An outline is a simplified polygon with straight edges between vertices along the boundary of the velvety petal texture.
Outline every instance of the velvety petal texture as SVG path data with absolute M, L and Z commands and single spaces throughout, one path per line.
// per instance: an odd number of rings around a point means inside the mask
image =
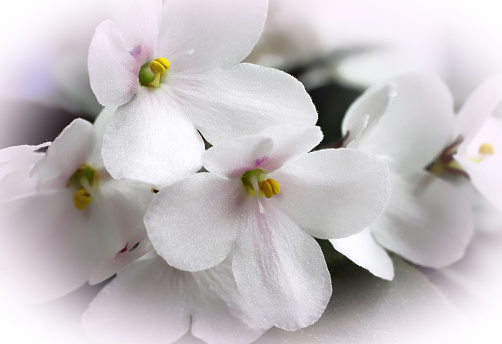
M 417 264 L 435 268 L 440 268 L 450 264 L 462 257 L 470 241 L 473 229 L 473 219 L 470 207 L 465 198 L 456 190 L 445 182 L 424 171 L 397 175 L 391 172 L 391 180 L 392 186 L 390 200 L 384 215 L 379 218 L 371 228 L 373 235 L 378 243 L 390 250 Z
M 227 69 L 216 69 L 200 74 L 193 74 L 173 75 L 173 91 L 179 99 L 183 99 L 183 111 L 205 138 L 212 144 L 245 135 L 256 134 L 268 127 L 280 124 L 288 124 L 302 126 L 314 126 L 317 121 L 317 113 L 310 97 L 301 83 L 289 75 L 278 70 L 250 64 L 243 63 Z
M 104 135 L 102 152 L 105 165 L 112 176 L 117 179 L 127 178 L 155 184 L 169 184 L 184 178 L 200 169 L 201 165 L 201 155 L 204 150 L 204 145 L 200 136 L 190 123 L 181 114 L 177 105 L 163 92 L 157 92 L 144 88 L 131 102 L 118 108 Z
M 170 265 L 183 270 L 196 271 L 210 268 L 222 262 L 227 256 L 233 246 L 238 229 L 243 226 L 246 220 L 242 215 L 240 208 L 241 203 L 245 201 L 244 190 L 240 181 L 222 179 L 209 173 L 199 173 L 191 177 L 161 190 L 152 203 L 145 216 L 145 222 L 149 236 L 156 250 Z
M 347 148 L 322 150 L 303 155 L 285 164 L 282 168 L 271 175 L 281 185 L 281 194 L 277 195 L 277 200 L 282 210 L 304 230 L 312 236 L 324 239 L 343 238 L 357 233 L 374 222 L 386 206 L 390 191 L 390 184 L 388 167 L 382 160 L 372 155 Z
M 359 233 L 343 239 L 330 239 L 331 243 L 336 250 L 344 255 L 358 265 L 366 269 L 374 275 L 383 279 L 392 280 L 394 276 L 394 269 L 392 261 L 387 253 L 373 238 L 370 229 L 368 228 Z
M 170 266 L 154 253 L 134 263 L 101 291 L 83 315 L 82 322 L 87 333 L 99 343 L 140 343 L 157 344 L 172 343 L 188 332 L 208 343 L 250 343 L 259 337 L 269 326 L 259 325 L 263 322 L 252 312 L 252 308 L 243 299 L 239 293 L 232 275 L 230 262 L 225 262 L 210 270 L 193 273 L 178 270 Z
M 167 0 L 164 6 L 158 46 L 158 53 L 169 60 L 172 65 L 173 71 L 198 70 L 232 66 L 242 61 L 251 51 L 261 35 L 267 14 L 268 0 L 241 1 L 223 0 L 206 1 L 202 0 Z M 186 54 L 188 50 L 194 50 L 191 55 Z
M 31 173 L 31 177 L 39 181 L 39 189 L 54 188 L 64 187 L 68 183 L 68 179 L 73 175 L 78 168 L 86 162 L 94 147 L 96 138 L 92 124 L 82 119 L 76 119 L 61 132 L 54 142 L 48 149 L 44 158 L 35 165 Z
M 247 227 L 241 229 L 233 261 L 233 269 L 236 281 L 240 291 L 263 313 L 263 317 L 277 327 L 291 331 L 308 326 L 317 321 L 324 311 L 331 295 L 331 281 L 321 249 L 314 239 L 301 230 L 293 221 L 286 216 L 271 203 L 264 204 L 265 212 L 261 214 L 255 201 L 249 205 L 248 223 Z
M 389 89 L 388 82 L 382 86 L 376 86 L 364 93 L 344 119 L 343 129 L 356 132 L 364 116 L 369 115 L 368 122 L 366 126 L 367 133 L 363 131 L 358 139 L 358 149 L 375 154 L 389 162 L 399 166 L 402 171 L 411 171 L 423 168 L 433 161 L 436 157 L 450 141 L 453 131 L 454 121 L 453 102 L 452 97 L 444 83 L 437 76 L 426 74 L 410 74 L 392 80 L 391 101 L 389 105 Z M 376 102 L 378 105 L 373 112 L 365 109 L 370 109 Z M 375 97 L 381 97 L 379 104 Z

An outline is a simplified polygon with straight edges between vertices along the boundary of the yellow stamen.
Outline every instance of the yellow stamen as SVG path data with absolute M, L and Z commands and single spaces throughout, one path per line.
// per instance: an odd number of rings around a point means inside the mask
M 273 179 L 269 178 L 269 179 L 263 181 L 259 183 L 259 187 L 260 191 L 264 194 L 266 198 L 270 198 L 275 194 L 279 194 L 280 190 L 279 184 Z
M 479 154 L 484 155 L 494 155 L 495 152 L 494 147 L 492 144 L 487 143 L 483 143 L 479 148 L 478 150 Z
M 155 76 L 153 80 L 149 85 L 156 87 L 160 86 L 160 79 L 170 68 L 170 62 L 166 59 L 162 57 L 159 57 L 150 63 L 150 69 L 152 73 L 154 73 Z
M 81 210 L 85 210 L 87 207 L 92 201 L 91 196 L 88 191 L 84 189 L 80 189 L 74 194 L 73 198 L 73 202 L 76 209 Z

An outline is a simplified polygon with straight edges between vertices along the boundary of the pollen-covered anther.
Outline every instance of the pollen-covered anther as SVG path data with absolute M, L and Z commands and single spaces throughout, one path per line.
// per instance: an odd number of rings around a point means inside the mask
M 76 209 L 81 210 L 85 210 L 87 207 L 92 201 L 91 196 L 88 191 L 84 189 L 80 189 L 74 194 L 73 198 L 73 202 Z
M 278 182 L 271 178 L 268 179 L 263 181 L 259 182 L 259 187 L 260 191 L 264 194 L 266 198 L 270 198 L 275 194 L 279 194 L 280 192 L 280 187 L 278 183 Z
M 152 73 L 154 73 L 155 76 L 153 80 L 150 84 L 151 86 L 158 87 L 160 83 L 160 77 L 166 73 L 169 69 L 170 67 L 170 63 L 166 58 L 160 57 L 151 62 L 150 65 L 150 69 Z
M 495 150 L 493 145 L 489 143 L 485 143 L 481 144 L 478 150 L 479 154 L 484 155 L 493 155 L 495 154 Z

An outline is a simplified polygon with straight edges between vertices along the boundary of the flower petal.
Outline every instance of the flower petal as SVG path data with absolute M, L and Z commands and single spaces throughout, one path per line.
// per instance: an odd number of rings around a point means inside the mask
M 417 264 L 435 268 L 440 268 L 450 264 L 462 257 L 469 242 L 473 231 L 473 219 L 471 210 L 468 203 L 457 190 L 438 178 L 424 171 L 399 176 L 391 172 L 392 189 L 389 203 L 384 213 L 371 228 L 373 234 L 376 241 L 386 248 Z
M 301 127 L 284 124 L 267 128 L 255 136 L 246 136 L 220 143 L 217 144 L 206 151 L 203 157 L 203 163 L 205 168 L 211 172 L 223 177 L 234 178 L 238 178 L 247 171 L 258 169 L 262 169 L 268 172 L 271 172 L 279 168 L 286 162 L 297 155 L 304 154 L 308 152 L 318 144 L 322 139 L 322 133 L 319 127 Z
M 385 208 L 389 195 L 390 186 L 388 168 L 382 160 L 372 155 L 348 148 L 346 149 L 331 149 L 316 151 L 290 161 L 272 175 L 281 187 L 281 193 L 274 197 L 284 212 L 307 233 L 316 237 L 325 239 L 342 238 L 355 234 L 372 224 Z
M 82 324 L 88 335 L 99 343 L 172 343 L 189 331 L 190 325 L 190 315 L 185 303 L 184 293 L 187 286 L 184 273 L 172 268 L 156 255 L 147 259 L 142 259 L 134 263 L 106 286 L 90 304 L 82 318 Z
M 502 183 L 500 183 L 500 173 L 502 170 L 502 119 L 490 115 L 485 121 L 479 131 L 467 141 L 468 145 L 463 143 L 461 145 L 462 149 L 459 148 L 459 153 L 454 156 L 468 175 L 472 183 L 479 191 L 486 198 L 498 209 L 502 211 Z M 478 151 L 482 144 L 490 144 L 495 152 L 491 155 L 481 156 Z
M 102 152 L 105 165 L 112 176 L 117 179 L 127 178 L 154 184 L 168 184 L 184 178 L 197 171 L 201 166 L 201 156 L 204 150 L 204 145 L 200 136 L 191 124 L 181 114 L 176 104 L 160 90 L 143 90 L 129 103 L 118 108 L 105 133 Z
M 244 63 L 228 69 L 218 69 L 206 73 L 180 77 L 176 80 L 177 86 L 172 88 L 180 104 L 183 100 L 183 110 L 206 139 L 212 144 L 240 136 L 256 134 L 268 127 L 280 124 L 287 124 L 303 126 L 314 126 L 317 120 L 317 114 L 311 99 L 301 83 L 288 74 L 277 70 Z
M 21 298 L 23 302 L 43 302 L 62 296 L 84 284 L 87 280 L 91 267 L 96 261 L 88 236 L 89 224 L 86 220 L 87 215 L 75 208 L 72 201 L 72 191 L 63 187 L 62 190 L 39 193 L 31 197 L 4 203 L 1 208 L 0 225 L 2 239 L 5 244 L 5 249 L 0 251 L 0 256 L 2 276 L 2 285 L 10 287 L 13 296 Z
M 207 269 L 216 265 L 224 260 L 229 253 L 235 240 L 237 228 L 242 227 L 242 213 L 239 208 L 243 200 L 244 190 L 240 181 L 222 179 L 208 173 L 200 173 L 161 190 L 152 203 L 145 216 L 145 222 L 148 234 L 156 250 L 170 265 L 183 270 L 194 271 Z
M 136 0 L 133 1 L 125 24 L 123 28 L 123 36 L 127 47 L 130 47 L 130 53 L 136 60 L 140 62 L 140 66 L 149 59 L 155 59 L 153 55 L 156 50 L 159 33 L 159 29 L 161 24 L 161 17 L 163 0 Z
M 501 103 L 502 101 L 502 75 L 498 74 L 498 75 L 493 76 L 484 82 L 471 94 L 462 107 L 457 116 L 455 131 L 455 136 L 460 136 L 464 137 L 464 143 L 468 144 L 481 127 L 488 116 L 493 115 Z
M 380 245 L 376 243 L 371 234 L 371 231 L 367 228 L 361 232 L 347 238 L 339 239 L 329 239 L 335 249 L 344 255 L 358 265 L 366 269 L 374 275 L 387 280 L 392 280 L 394 276 L 394 271 L 393 264 L 388 254 Z
M 314 239 L 305 233 L 290 219 L 282 213 L 270 203 L 265 202 L 265 214 L 260 213 L 256 204 L 250 213 L 246 230 L 241 231 L 233 260 L 233 270 L 237 286 L 246 299 L 252 301 L 262 313 L 265 320 L 277 327 L 292 331 L 310 325 L 318 320 L 324 311 L 331 295 L 331 281 L 321 249 Z
M 222 177 L 235 178 L 239 178 L 247 171 L 260 168 L 262 163 L 270 153 L 274 145 L 271 138 L 258 135 L 254 136 L 246 136 L 224 142 L 210 148 L 203 154 L 202 159 L 204 167 L 212 173 Z
M 30 176 L 38 181 L 39 189 L 50 188 L 64 187 L 70 178 L 82 164 L 86 163 L 88 158 L 94 147 L 96 139 L 94 129 L 92 124 L 82 119 L 77 118 L 64 129 L 54 141 L 48 149 L 44 158 L 39 161 L 34 167 Z
M 156 254 L 150 255 L 134 263 L 101 291 L 84 314 L 82 320 L 84 328 L 91 337 L 101 343 L 132 343 L 136 342 L 156 344 L 171 343 L 179 338 L 191 328 L 193 335 L 202 339 L 207 343 L 249 343 L 258 338 L 265 331 L 264 327 L 250 327 L 248 323 L 256 323 L 256 316 L 248 311 L 249 305 L 244 302 L 236 287 L 231 270 L 231 263 L 227 261 L 210 270 L 193 273 L 178 270 L 170 266 Z
M 267 14 L 268 0 L 242 1 L 218 0 L 207 1 L 201 0 L 171 0 L 164 6 L 158 46 L 158 53 L 170 61 L 173 71 L 189 69 L 194 69 L 198 70 L 211 68 L 232 66 L 241 61 L 249 54 L 261 35 Z M 188 54 L 189 50 L 194 50 L 193 54 Z
M 106 20 L 99 25 L 91 42 L 89 50 L 88 63 L 90 83 L 92 89 L 99 103 L 105 106 L 118 106 L 129 102 L 137 92 L 139 87 L 139 82 L 138 75 L 141 65 L 145 62 L 138 59 L 134 55 L 134 47 L 127 44 L 127 40 L 115 24 L 111 20 Z
M 435 76 L 427 74 L 412 74 L 397 78 L 391 81 L 395 86 L 395 94 L 390 104 L 383 115 L 375 113 L 380 116 L 377 124 L 368 126 L 369 131 L 360 133 L 358 149 L 375 154 L 399 166 L 403 170 L 413 170 L 422 169 L 432 161 L 451 140 L 454 117 L 452 96 L 447 88 L 441 80 Z M 382 86 L 378 86 L 369 90 L 360 99 L 356 109 L 367 109 L 375 102 L 375 90 Z M 344 121 L 348 123 L 358 123 L 352 116 L 360 116 L 365 112 L 355 111 L 348 113 Z M 384 105 L 389 97 L 384 91 L 381 101 Z M 373 112 L 367 114 L 373 117 Z M 344 124 L 344 128 L 347 128 L 348 124 Z M 370 124 L 373 119 L 369 119 Z

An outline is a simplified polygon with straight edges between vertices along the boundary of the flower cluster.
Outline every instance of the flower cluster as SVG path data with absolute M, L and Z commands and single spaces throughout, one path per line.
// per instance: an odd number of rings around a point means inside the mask
M 240 1 L 220 0 L 136 0 L 123 26 L 108 20 L 98 26 L 89 48 L 88 66 L 91 88 L 103 109 L 94 124 L 76 118 L 51 144 L 9 147 L 0 151 L 1 231 L 12 250 L 0 250 L 2 269 L 13 292 L 25 302 L 41 302 L 61 297 L 86 283 L 95 284 L 111 279 L 85 311 L 81 322 L 89 336 L 100 343 L 173 343 L 188 333 L 208 343 L 251 343 L 273 326 L 293 332 L 319 320 L 332 294 L 331 276 L 319 241 L 328 240 L 336 250 L 381 279 L 393 280 L 394 272 L 389 251 L 424 267 L 442 268 L 462 258 L 472 234 L 474 217 L 469 200 L 443 177 L 466 178 L 498 209 L 502 211 L 502 191 L 496 177 L 501 169 L 502 123 L 499 106 L 502 99 L 502 77 L 496 76 L 481 85 L 456 115 L 451 95 L 440 79 L 428 74 L 405 75 L 369 89 L 349 108 L 342 125 L 343 142 L 337 148 L 318 149 L 324 134 L 318 126 L 316 109 L 300 81 L 279 70 L 241 62 L 251 51 L 262 32 L 268 8 L 267 0 Z

